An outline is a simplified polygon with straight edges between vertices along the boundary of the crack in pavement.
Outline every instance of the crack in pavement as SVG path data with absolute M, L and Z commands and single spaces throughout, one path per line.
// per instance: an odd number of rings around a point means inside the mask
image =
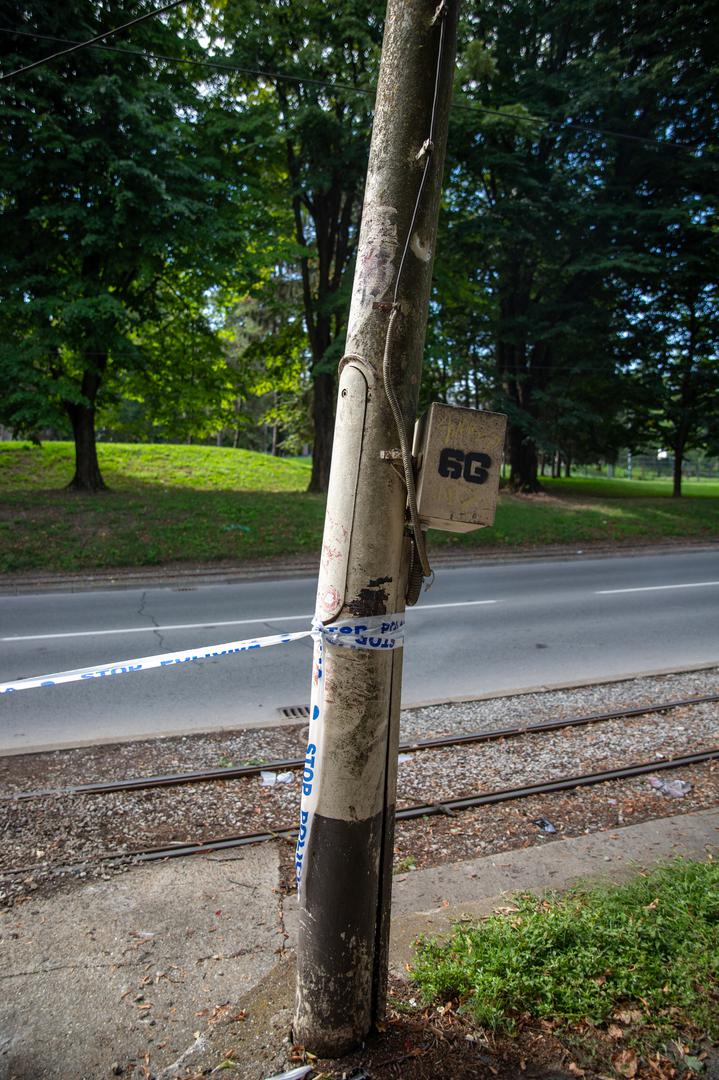
M 160 625 L 155 617 L 150 612 L 146 610 L 147 600 L 147 592 L 145 589 L 141 595 L 139 606 L 137 612 L 139 618 L 147 617 L 155 628 L 153 634 L 157 639 L 161 649 L 165 648 L 164 636 L 159 628 Z
M 195 963 L 199 964 L 211 961 L 221 962 L 222 961 L 235 959 L 243 956 L 252 955 L 254 950 L 250 948 L 244 948 L 228 954 L 210 954 L 206 956 L 200 956 L 195 959 Z
M 277 866 L 277 873 L 278 887 L 276 891 L 278 899 L 278 913 L 277 923 L 280 936 L 280 943 L 279 947 L 276 951 L 280 959 L 284 959 L 287 954 L 287 942 L 290 936 L 285 923 L 285 914 L 284 905 L 285 895 L 281 887 L 282 879 L 282 862 L 279 849 L 276 850 Z
M 201 1053 L 206 1049 L 207 1043 L 207 1036 L 202 1034 L 198 1034 L 194 1042 L 171 1064 L 160 1071 L 157 1075 L 157 1080 L 163 1080 L 170 1077 L 177 1076 L 179 1069 L 183 1067 L 183 1064 L 194 1052 Z
M 85 962 L 74 964 L 60 964 L 16 972 L 7 972 L 0 974 L 0 980 L 7 980 L 40 975 L 52 974 L 56 972 L 97 971 L 109 970 L 114 971 L 145 967 L 147 961 L 138 959 L 135 963 L 129 963 L 113 962 L 92 964 Z

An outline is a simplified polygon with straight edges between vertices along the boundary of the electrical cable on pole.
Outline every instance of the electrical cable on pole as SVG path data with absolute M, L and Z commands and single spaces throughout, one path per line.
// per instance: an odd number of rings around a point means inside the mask
M 399 293 L 404 268 L 434 150 L 434 132 L 439 84 L 442 67 L 445 22 L 443 1 L 435 13 L 440 22 L 440 33 L 434 83 L 434 92 L 430 118 L 429 135 L 422 145 L 417 157 L 424 157 L 423 171 L 395 282 L 392 307 L 388 322 L 383 361 L 383 384 L 396 424 L 400 447 L 411 522 L 413 550 L 410 568 L 407 601 L 411 607 L 418 598 L 422 579 L 431 577 L 432 573 L 426 548 L 425 536 L 419 521 L 413 463 L 400 405 L 394 387 L 393 356 L 392 346 L 394 326 L 400 310 Z

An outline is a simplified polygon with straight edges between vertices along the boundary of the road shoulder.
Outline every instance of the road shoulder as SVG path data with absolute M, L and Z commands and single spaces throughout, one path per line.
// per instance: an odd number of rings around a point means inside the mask
M 27 593 L 71 592 L 151 587 L 177 587 L 310 577 L 317 577 L 320 557 L 297 556 L 247 560 L 242 562 L 176 563 L 143 567 L 120 567 L 67 573 L 31 572 L 4 573 L 0 578 L 0 595 L 15 595 Z M 719 548 L 719 539 L 703 541 L 679 537 L 659 542 L 593 543 L 513 547 L 489 545 L 473 549 L 444 547 L 430 554 L 434 568 L 535 561 L 623 557 L 635 554 L 652 555 L 705 552 L 716 552 Z

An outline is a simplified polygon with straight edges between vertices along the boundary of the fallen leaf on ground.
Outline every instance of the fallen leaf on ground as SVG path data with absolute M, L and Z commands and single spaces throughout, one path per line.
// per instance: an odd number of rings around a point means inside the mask
M 631 1047 L 623 1050 L 612 1059 L 612 1063 L 616 1071 L 622 1076 L 630 1079 L 636 1076 L 638 1068 L 638 1057 L 635 1051 Z
M 614 1017 L 622 1023 L 626 1025 L 629 1025 L 640 1022 L 643 1018 L 643 1014 L 641 1010 L 635 1009 L 615 1010 Z

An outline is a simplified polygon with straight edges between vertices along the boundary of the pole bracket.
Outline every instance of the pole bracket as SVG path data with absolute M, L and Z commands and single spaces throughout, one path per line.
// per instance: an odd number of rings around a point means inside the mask
M 388 461 L 392 466 L 406 487 L 406 483 L 401 449 L 395 447 L 394 449 L 384 450 L 380 451 L 380 459 L 384 461 Z

